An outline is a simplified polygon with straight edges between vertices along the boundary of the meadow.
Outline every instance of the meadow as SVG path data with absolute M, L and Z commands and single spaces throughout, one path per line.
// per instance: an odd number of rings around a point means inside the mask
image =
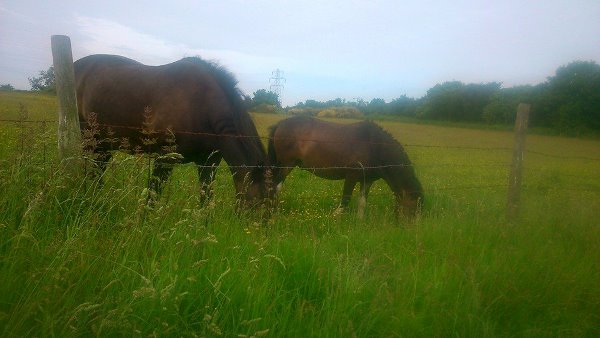
M 296 168 L 287 180 L 271 218 L 265 222 L 250 211 L 236 215 L 233 184 L 225 164 L 218 170 L 214 198 L 205 206 L 200 205 L 194 166 L 178 165 L 157 204 L 149 208 L 144 197 L 148 173 L 148 158 L 118 154 L 100 181 L 91 179 L 73 181 L 62 173 L 56 159 L 56 98 L 37 94 L 0 92 L 0 337 L 45 336 L 74 337 L 101 336 L 350 337 L 596 337 L 600 335 L 600 158 L 600 141 L 539 135 L 527 135 L 520 219 L 508 223 L 505 218 L 507 181 L 514 136 L 511 132 L 385 121 L 378 122 L 405 146 L 425 190 L 425 209 L 415 221 L 397 220 L 392 214 L 392 194 L 382 181 L 375 184 L 368 201 L 366 219 L 357 219 L 352 209 L 338 217 L 332 215 L 341 194 L 342 182 L 322 180 Z M 255 113 L 253 117 L 260 135 L 267 136 L 268 127 L 285 116 Z M 17 121 L 52 121 L 43 124 Z

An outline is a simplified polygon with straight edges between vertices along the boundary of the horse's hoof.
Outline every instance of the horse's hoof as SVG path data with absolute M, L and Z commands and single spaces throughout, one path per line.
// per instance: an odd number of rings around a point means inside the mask
M 345 210 L 343 207 L 339 207 L 334 210 L 333 215 L 334 217 L 338 217 L 341 216 L 342 212 L 343 214 Z

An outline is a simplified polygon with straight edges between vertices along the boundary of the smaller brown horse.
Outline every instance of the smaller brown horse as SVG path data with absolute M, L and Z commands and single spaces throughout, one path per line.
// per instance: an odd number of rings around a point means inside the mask
M 308 117 L 293 117 L 282 121 L 271 127 L 268 148 L 268 153 L 273 169 L 273 183 L 277 185 L 283 182 L 292 169 L 297 166 L 310 171 L 319 177 L 334 180 L 345 179 L 339 211 L 343 211 L 348 205 L 356 183 L 360 182 L 360 197 L 358 205 L 358 217 L 363 217 L 369 190 L 373 182 L 383 178 L 395 195 L 396 203 L 396 215 L 414 216 L 421 208 L 423 201 L 423 193 L 421 184 L 415 175 L 414 169 L 402 146 L 388 133 L 375 123 L 367 121 L 350 124 L 339 124 Z

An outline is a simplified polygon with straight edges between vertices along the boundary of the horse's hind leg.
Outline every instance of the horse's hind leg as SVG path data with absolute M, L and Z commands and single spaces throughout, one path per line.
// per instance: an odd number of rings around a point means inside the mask
M 92 153 L 88 153 L 88 155 L 91 160 L 87 161 L 86 167 L 86 174 L 95 179 L 98 179 L 101 183 L 102 177 L 112 157 L 112 153 L 108 151 L 96 151 Z M 92 154 L 92 156 L 89 155 Z
M 156 159 L 154 163 L 154 166 L 151 177 L 149 181 L 149 189 L 157 195 L 159 195 L 162 191 L 164 183 L 167 180 L 173 169 L 174 163 L 171 161 Z
M 98 158 L 97 156 L 96 162 L 101 174 L 105 172 L 108 165 L 112 157 L 112 153 L 108 151 L 104 152 L 98 153 Z

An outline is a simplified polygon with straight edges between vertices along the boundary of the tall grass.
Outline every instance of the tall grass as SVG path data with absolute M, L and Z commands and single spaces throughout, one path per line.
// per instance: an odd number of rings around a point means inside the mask
M 144 158 L 119 155 L 101 178 L 74 182 L 61 175 L 57 163 L 49 154 L 42 163 L 40 152 L 54 133 L 35 135 L 22 152 L 14 124 L 1 125 L 0 198 L 0 337 L 41 336 L 260 336 L 321 337 L 542 336 L 591 337 L 600 334 L 600 232 L 597 215 L 600 205 L 599 162 L 563 159 L 536 154 L 527 154 L 522 216 L 513 227 L 504 222 L 506 167 L 511 152 L 423 147 L 444 145 L 510 147 L 511 133 L 389 123 L 384 124 L 406 147 L 426 190 L 426 210 L 414 223 L 397 222 L 391 214 L 391 192 L 379 181 L 373 188 L 365 220 L 357 220 L 353 211 L 336 218 L 332 215 L 341 192 L 341 182 L 321 180 L 303 171 L 293 171 L 282 191 L 277 212 L 266 223 L 251 213 L 239 215 L 234 212 L 233 187 L 227 168 L 219 168 L 214 199 L 204 207 L 200 204 L 194 167 L 178 166 L 156 205 L 148 208 L 145 197 L 147 162 Z M 600 150 L 598 142 L 559 138 L 530 137 L 527 148 L 559 155 L 596 157 Z M 273 117 L 255 114 L 259 132 L 264 135 Z

